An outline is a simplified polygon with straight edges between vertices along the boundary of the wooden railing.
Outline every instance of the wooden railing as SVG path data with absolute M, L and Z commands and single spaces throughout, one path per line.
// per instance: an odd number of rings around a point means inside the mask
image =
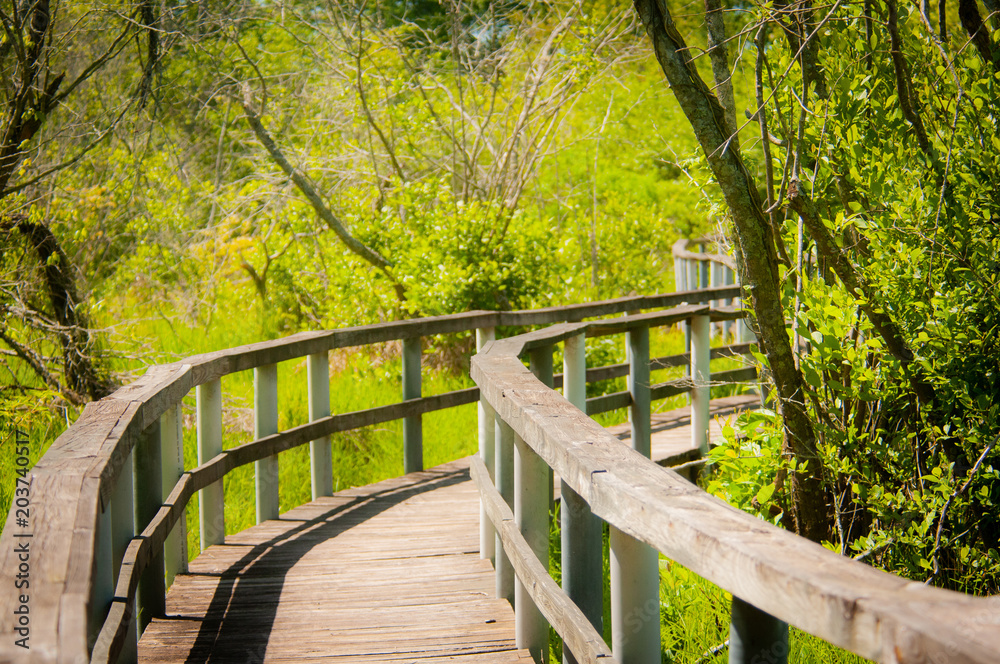
M 481 400 L 478 387 L 421 397 L 420 340 L 423 336 L 476 331 L 478 347 L 490 344 L 497 326 L 534 326 L 664 308 L 681 303 L 736 297 L 736 287 L 702 292 L 630 297 L 585 304 L 515 312 L 476 312 L 293 335 L 287 338 L 191 357 L 175 363 L 151 367 L 141 378 L 104 399 L 87 405 L 78 420 L 56 441 L 30 472 L 30 525 L 21 527 L 11 509 L 0 542 L 0 661 L 83 662 L 134 661 L 137 639 L 153 616 L 164 614 L 165 589 L 186 566 L 185 509 L 197 491 L 201 548 L 223 541 L 226 529 L 222 478 L 234 469 L 254 462 L 257 521 L 274 518 L 278 510 L 277 453 L 309 443 L 313 497 L 332 493 L 330 434 L 403 418 L 405 472 L 422 468 L 421 414 Z M 402 340 L 402 402 L 343 414 L 330 414 L 328 353 L 334 349 Z M 248 369 L 254 371 L 254 441 L 223 450 L 222 378 Z M 309 423 L 279 432 L 277 363 L 304 359 L 307 364 Z M 193 389 L 196 395 L 198 467 L 184 469 L 182 401 Z M 585 379 L 600 380 L 635 373 L 635 363 L 586 370 L 574 365 L 567 375 L 567 389 Z M 664 317 L 656 312 L 591 323 L 593 334 L 610 334 L 630 329 L 631 320 L 653 325 Z M 652 387 L 659 397 L 691 390 L 693 400 L 707 405 L 707 392 L 688 379 Z M 633 391 L 592 398 L 586 407 L 592 413 L 630 405 Z M 695 342 L 693 355 L 707 373 L 708 336 Z M 552 357 L 539 353 L 533 365 L 552 380 Z M 687 354 L 657 359 L 664 367 L 688 363 Z M 18 574 L 29 580 L 20 598 Z M 30 617 L 21 621 L 20 606 L 29 606 Z M 493 532 L 488 530 L 489 547 L 483 553 L 492 556 Z M 745 352 L 745 348 L 731 347 L 716 354 Z M 29 542 L 28 562 L 18 548 Z M 27 634 L 28 651 L 15 644 Z
M 485 509 L 484 533 L 496 532 L 493 552 L 498 595 L 510 599 L 515 607 L 517 643 L 540 661 L 547 657 L 550 624 L 563 640 L 568 661 L 641 664 L 661 662 L 658 555 L 664 555 L 730 592 L 733 597 L 729 647 L 731 664 L 774 664 L 787 662 L 789 624 L 857 654 L 886 664 L 1000 662 L 1000 598 L 978 598 L 927 586 L 870 568 L 736 509 L 706 493 L 675 472 L 650 461 L 649 406 L 653 393 L 647 371 L 649 327 L 686 322 L 691 333 L 691 395 L 693 431 L 700 430 L 705 405 L 707 333 L 711 320 L 732 318 L 732 310 L 686 305 L 655 313 L 597 322 L 562 324 L 487 344 L 472 360 L 472 374 L 484 401 L 481 454 L 471 468 Z M 590 409 L 586 398 L 585 339 L 611 330 L 626 331 L 631 360 L 628 371 L 631 447 L 625 445 L 586 415 Z M 561 588 L 548 576 L 551 482 L 553 471 L 561 479 Z M 602 639 L 602 520 L 610 526 L 611 647 Z M 690 264 L 720 262 L 678 247 L 682 285 L 698 287 L 700 275 Z M 545 361 L 560 342 L 565 360 L 563 394 L 553 391 Z M 710 300 L 734 296 L 715 293 Z M 530 357 L 531 371 L 521 361 Z

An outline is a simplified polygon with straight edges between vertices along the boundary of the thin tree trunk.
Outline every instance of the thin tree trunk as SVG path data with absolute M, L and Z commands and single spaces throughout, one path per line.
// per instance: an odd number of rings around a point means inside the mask
M 774 377 L 785 431 L 785 453 L 794 457 L 798 465 L 792 477 L 792 509 L 797 533 L 814 541 L 821 541 L 829 536 L 830 524 L 821 463 L 817 453 L 815 434 L 805 406 L 802 377 L 796 369 L 785 323 L 777 270 L 778 261 L 771 227 L 763 212 L 756 185 L 735 149 L 725 149 L 728 138 L 724 109 L 699 76 L 689 57 L 689 49 L 677 30 L 664 0 L 635 0 L 636 9 L 652 41 L 655 54 L 680 105 L 692 127 L 724 195 L 734 222 L 737 256 L 742 282 L 748 291 L 759 329 L 759 337 Z

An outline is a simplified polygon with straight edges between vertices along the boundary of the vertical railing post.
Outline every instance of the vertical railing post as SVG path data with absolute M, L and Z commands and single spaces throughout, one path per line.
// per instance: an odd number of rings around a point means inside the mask
M 119 473 L 111 500 L 111 532 L 112 588 L 116 587 L 126 550 L 135 533 L 135 525 L 133 483 L 133 453 L 129 454 Z M 118 660 L 120 663 L 127 664 L 137 661 L 137 638 L 135 608 L 134 602 L 132 608 L 132 619 L 128 621 L 128 633 Z
M 221 382 L 218 378 L 196 387 L 197 429 L 198 463 L 203 464 L 222 452 L 222 405 Z M 200 545 L 203 552 L 209 546 L 224 543 L 225 530 L 223 480 L 220 480 L 199 491 L 199 525 Z
M 254 368 L 254 439 L 258 440 L 278 432 L 278 381 L 276 363 Z M 268 520 L 277 519 L 279 515 L 279 478 L 278 455 L 254 461 L 255 475 L 256 519 L 258 524 Z
M 495 460 L 495 413 L 484 397 L 480 396 L 478 407 L 478 429 L 479 455 L 487 469 L 492 481 L 496 483 Z M 496 550 L 496 532 L 486 512 L 485 508 L 481 502 L 480 517 L 480 554 L 483 559 L 488 559 L 495 564 Z M 495 339 L 495 328 L 490 327 L 476 329 L 476 346 L 477 352 L 481 352 L 484 346 Z
M 658 551 L 613 527 L 610 533 L 612 648 L 617 661 L 639 664 L 652 664 L 660 662 L 659 578 Z M 631 413 L 632 447 L 646 457 L 650 457 L 650 390 L 649 367 L 649 331 L 647 326 L 632 328 L 627 334 L 631 358 L 628 386 L 632 398 Z
M 649 350 L 649 326 L 637 326 L 626 332 L 626 342 L 629 349 L 630 360 L 627 387 L 631 397 L 631 404 L 629 408 L 632 446 L 647 458 L 651 456 L 650 416 L 651 412 Z
M 691 390 L 691 417 L 692 447 L 698 448 L 703 456 L 708 454 L 708 438 L 710 387 L 710 316 L 700 315 L 691 318 L 692 339 L 691 362 L 691 375 L 694 385 Z
M 321 419 L 330 415 L 329 355 L 327 351 L 307 356 L 308 416 L 310 421 Z M 333 492 L 331 436 L 325 436 L 310 442 L 310 461 L 311 493 L 313 501 L 322 496 L 330 496 Z
M 143 531 L 159 510 L 162 504 L 161 437 L 159 419 L 142 434 L 133 451 L 135 529 L 137 533 Z M 153 616 L 163 616 L 165 611 L 164 559 L 162 550 L 154 553 L 141 574 L 137 592 L 136 613 L 139 636 L 151 621 Z
M 88 619 L 88 646 L 91 650 L 105 622 L 110 604 L 113 599 L 115 579 L 113 575 L 114 565 L 112 539 L 113 535 L 112 528 L 112 505 L 106 505 L 98 518 L 95 536 L 94 571 L 91 586 Z
M 747 603 L 733 595 L 729 645 L 729 664 L 758 664 L 763 661 L 772 664 L 787 664 L 789 649 L 789 632 L 787 623 L 783 622 Z
M 549 388 L 553 388 L 554 382 L 553 355 L 554 346 L 548 345 L 529 350 L 529 362 L 531 371 L 539 381 Z M 547 482 L 549 499 L 548 504 L 549 511 L 554 510 L 554 475 L 552 469 L 547 467 Z
M 562 480 L 560 513 L 561 533 L 561 564 L 562 586 L 569 598 L 574 601 L 598 632 L 603 634 L 603 542 L 601 521 L 592 512 L 587 502 Z M 564 349 L 564 371 L 563 386 L 565 398 L 580 410 L 586 413 L 586 368 L 585 335 L 580 334 L 566 339 Z M 577 661 L 568 650 L 564 648 L 563 660 L 565 664 L 573 664 Z
M 546 495 L 549 471 L 547 464 L 516 434 L 514 440 L 514 509 L 515 523 L 542 565 L 547 569 L 549 561 L 548 541 L 549 535 L 549 499 Z M 549 626 L 519 578 L 515 585 L 515 630 L 516 648 L 528 650 L 537 664 L 547 662 Z
M 162 500 L 166 501 L 184 471 L 183 424 L 182 407 L 178 404 L 165 412 L 160 418 L 161 476 Z M 176 575 L 187 571 L 186 526 L 186 508 L 167 536 L 164 546 L 164 563 L 167 588 L 171 585 Z
M 512 511 L 514 507 L 514 444 L 515 434 L 512 428 L 499 417 L 495 417 L 495 478 L 496 488 Z M 515 599 L 514 584 L 515 576 L 513 568 L 503 549 L 499 533 L 497 533 L 495 543 L 496 594 L 498 599 L 506 599 L 513 607 Z
M 421 337 L 410 337 L 402 340 L 402 397 L 404 401 L 421 397 Z M 403 427 L 404 449 L 404 472 L 409 473 L 423 470 L 422 429 L 422 417 L 420 414 L 404 418 Z
M 724 285 L 730 286 L 735 285 L 735 274 L 733 269 L 727 265 L 723 267 Z M 727 344 L 730 336 L 733 332 L 733 322 L 728 320 L 723 323 L 723 330 L 724 338 Z M 726 306 L 731 306 L 735 300 L 732 298 L 726 298 L 724 302 Z

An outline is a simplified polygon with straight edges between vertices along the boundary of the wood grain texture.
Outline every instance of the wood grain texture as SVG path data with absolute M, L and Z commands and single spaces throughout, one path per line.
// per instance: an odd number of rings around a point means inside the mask
M 757 607 L 797 627 L 865 657 L 888 663 L 948 662 L 985 664 L 996 661 L 1000 648 L 1000 598 L 977 598 L 929 587 L 873 569 L 748 515 L 707 494 L 670 470 L 661 467 L 628 448 L 552 390 L 545 388 L 524 367 L 514 338 L 501 348 L 487 349 L 472 359 L 472 376 L 499 417 L 509 424 L 592 508 L 599 517 Z
M 271 662 L 300 661 L 389 662 L 438 661 L 529 664 L 530 658 L 514 648 L 513 614 L 507 601 L 493 599 L 493 568 L 478 556 L 478 496 L 468 474 L 468 459 L 321 498 L 228 538 L 224 544 L 208 548 L 192 563 L 189 574 L 178 575 L 167 597 L 167 619 L 154 619 L 139 643 L 140 662 Z

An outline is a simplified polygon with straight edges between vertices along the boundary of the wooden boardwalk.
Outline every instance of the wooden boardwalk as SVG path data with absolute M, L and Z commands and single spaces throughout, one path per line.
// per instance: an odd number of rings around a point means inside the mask
M 527 652 L 514 647 L 514 615 L 507 601 L 494 599 L 493 567 L 479 556 L 478 498 L 464 459 L 424 471 L 341 492 L 294 509 L 273 520 L 226 537 L 225 544 L 210 547 L 190 563 L 189 573 L 178 576 L 167 594 L 167 618 L 153 620 L 139 642 L 139 661 L 187 663 L 317 661 L 499 664 L 532 662 Z M 686 409 L 654 415 L 653 457 L 677 463 L 694 458 Z M 712 437 L 720 435 L 715 418 L 752 403 L 751 398 L 741 397 L 713 402 Z M 610 430 L 627 440 L 626 425 Z
M 490 562 L 479 558 L 478 496 L 468 473 L 468 460 L 460 460 L 433 469 L 350 490 L 303 505 L 269 521 L 226 538 L 226 544 L 210 547 L 190 564 L 189 573 L 177 577 L 167 596 L 167 619 L 154 619 L 139 642 L 140 662 L 237 662 L 244 663 L 298 661 L 389 662 L 530 663 L 527 652 L 514 649 L 514 615 L 507 601 L 494 599 L 494 579 Z

